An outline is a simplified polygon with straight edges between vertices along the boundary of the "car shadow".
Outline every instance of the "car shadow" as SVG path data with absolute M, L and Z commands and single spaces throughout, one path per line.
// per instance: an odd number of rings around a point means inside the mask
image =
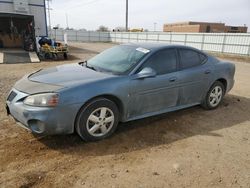
M 87 156 L 101 156 L 105 155 L 126 153 L 130 152 L 158 146 L 169 146 L 174 142 L 198 135 L 205 136 L 224 137 L 215 131 L 231 127 L 246 121 L 250 120 L 249 112 L 250 104 L 250 99 L 238 96 L 231 95 L 227 95 L 220 106 L 220 107 L 214 110 L 203 110 L 201 107 L 197 106 L 190 108 L 144 119 L 125 123 L 120 123 L 117 130 L 113 136 L 104 140 L 96 142 L 83 142 L 76 134 L 60 136 L 49 136 L 38 139 L 50 149 L 56 150 L 64 154 Z

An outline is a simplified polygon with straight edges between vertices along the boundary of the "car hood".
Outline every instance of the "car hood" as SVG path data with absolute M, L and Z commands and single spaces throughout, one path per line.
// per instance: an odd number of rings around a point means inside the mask
M 103 72 L 98 72 L 81 65 L 77 64 L 66 64 L 68 65 L 63 65 L 46 69 L 43 69 L 36 72 L 28 76 L 29 81 L 37 82 L 54 85 L 65 86 L 65 87 L 70 86 L 76 84 L 82 84 L 91 82 L 96 81 L 114 76 L 114 75 L 102 73 Z

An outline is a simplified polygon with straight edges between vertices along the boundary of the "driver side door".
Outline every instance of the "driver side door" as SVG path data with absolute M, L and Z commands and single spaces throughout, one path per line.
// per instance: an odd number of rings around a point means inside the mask
M 179 95 L 178 79 L 179 77 L 177 70 L 178 64 L 177 57 L 177 53 L 176 49 L 165 49 L 157 52 L 150 57 L 139 69 L 136 73 L 140 73 L 144 68 L 149 67 L 156 71 L 156 76 L 152 77 L 144 78 L 131 79 L 130 106 L 128 114 L 130 120 L 139 116 L 147 116 L 147 114 L 157 113 L 166 111 L 169 108 L 177 106 Z

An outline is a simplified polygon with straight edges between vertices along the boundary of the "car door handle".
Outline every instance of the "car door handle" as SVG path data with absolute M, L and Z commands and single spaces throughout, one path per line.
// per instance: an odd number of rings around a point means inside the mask
M 203 73 L 208 74 L 212 73 L 211 72 L 211 70 L 207 70 Z
M 178 79 L 175 77 L 173 77 L 169 79 L 170 82 L 174 82 Z

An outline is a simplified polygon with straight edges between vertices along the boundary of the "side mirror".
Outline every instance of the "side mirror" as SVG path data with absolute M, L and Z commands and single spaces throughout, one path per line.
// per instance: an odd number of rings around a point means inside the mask
M 149 67 L 144 67 L 146 68 L 143 68 L 140 72 L 136 74 L 136 79 L 142 79 L 146 78 L 155 77 L 157 74 L 155 70 Z

